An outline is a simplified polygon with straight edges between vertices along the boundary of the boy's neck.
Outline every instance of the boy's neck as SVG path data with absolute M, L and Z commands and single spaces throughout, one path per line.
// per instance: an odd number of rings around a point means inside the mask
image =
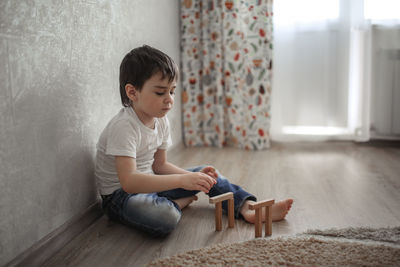
M 139 119 L 143 124 L 145 126 L 151 129 L 154 129 L 155 127 L 155 118 L 147 116 L 147 115 L 142 112 L 136 110 L 134 106 L 135 105 L 131 105 L 131 107 Z

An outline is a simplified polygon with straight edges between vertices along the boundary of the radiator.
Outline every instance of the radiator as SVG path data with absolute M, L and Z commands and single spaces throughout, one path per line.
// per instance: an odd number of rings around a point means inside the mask
M 372 27 L 371 44 L 371 121 L 371 138 L 380 139 L 400 139 L 400 28 L 388 28 L 376 26 Z

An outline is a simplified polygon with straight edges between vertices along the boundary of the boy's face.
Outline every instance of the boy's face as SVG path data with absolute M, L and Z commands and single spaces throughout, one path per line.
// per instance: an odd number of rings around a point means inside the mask
M 136 90 L 137 89 L 128 83 L 125 87 L 127 95 L 132 101 L 136 112 L 140 119 L 144 122 L 151 121 L 155 118 L 160 118 L 166 115 L 168 111 L 172 108 L 174 102 L 174 98 L 176 86 L 176 79 L 169 83 L 168 78 L 162 79 L 162 73 L 156 73 L 149 79 L 145 83 L 140 91 Z

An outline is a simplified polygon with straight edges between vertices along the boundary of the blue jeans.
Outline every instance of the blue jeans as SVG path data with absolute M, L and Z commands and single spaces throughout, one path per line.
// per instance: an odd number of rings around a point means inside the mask
M 110 219 L 118 221 L 126 225 L 134 227 L 151 234 L 155 236 L 160 236 L 168 234 L 175 229 L 181 217 L 181 211 L 179 207 L 173 200 L 186 197 L 192 196 L 200 192 L 198 191 L 191 191 L 180 189 L 170 190 L 156 193 L 138 194 L 129 194 L 120 189 L 116 190 L 110 195 L 102 196 L 103 200 L 102 207 L 104 211 Z M 228 192 L 234 192 L 234 205 L 235 217 L 239 219 L 239 211 L 245 200 L 256 200 L 255 196 L 245 191 L 239 186 L 231 183 L 224 177 L 218 173 L 217 183 L 211 188 L 208 194 L 211 197 L 219 195 Z M 201 170 L 204 166 L 191 168 L 187 171 L 197 172 Z M 223 210 L 227 211 L 227 201 L 223 201 L 222 206 Z

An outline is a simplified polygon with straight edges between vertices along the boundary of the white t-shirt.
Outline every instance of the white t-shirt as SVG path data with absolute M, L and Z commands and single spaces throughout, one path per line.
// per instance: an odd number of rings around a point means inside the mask
M 148 128 L 140 121 L 132 107 L 124 107 L 119 112 L 107 125 L 100 136 L 97 146 L 95 173 L 97 185 L 101 195 L 106 195 L 110 194 L 121 187 L 117 173 L 115 163 L 115 156 L 128 156 L 136 159 L 136 163 L 137 171 L 144 173 L 153 173 L 152 166 L 154 159 L 154 155 L 157 149 L 165 149 L 172 144 L 169 129 L 169 123 L 167 117 L 159 118 L 155 118 L 155 125 L 154 129 Z

